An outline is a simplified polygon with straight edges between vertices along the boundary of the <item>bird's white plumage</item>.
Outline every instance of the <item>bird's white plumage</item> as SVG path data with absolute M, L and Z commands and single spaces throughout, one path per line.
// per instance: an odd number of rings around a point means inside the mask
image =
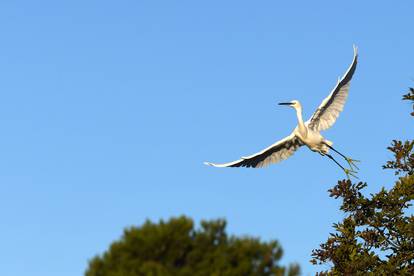
M 272 163 L 276 163 L 282 160 L 286 159 L 294 153 L 303 143 L 292 133 L 292 134 L 279 141 L 275 143 L 263 150 L 255 154 L 249 156 L 243 157 L 240 159 L 232 162 L 221 164 L 217 164 L 209 162 L 205 162 L 205 164 L 217 167 L 255 167 L 253 168 L 266 167 Z
M 337 84 L 328 97 L 324 99 L 316 111 L 308 121 L 304 123 L 302 117 L 302 105 L 296 100 L 289 103 L 281 103 L 288 104 L 296 110 L 298 121 L 298 125 L 292 133 L 288 136 L 265 149 L 257 153 L 229 163 L 219 164 L 209 162 L 205 162 L 206 165 L 218 167 L 251 167 L 256 168 L 265 167 L 273 163 L 279 162 L 291 156 L 297 149 L 303 145 L 307 145 L 312 151 L 316 151 L 323 155 L 327 155 L 332 142 L 323 138 L 319 132 L 332 126 L 335 122 L 343 108 L 348 96 L 350 82 L 355 71 L 358 57 L 357 49 L 354 45 L 354 57 L 350 66 L 342 78 L 338 79 Z
M 322 102 L 318 108 L 312 116 L 306 123 L 310 128 L 316 131 L 321 131 L 330 128 L 334 124 L 340 113 L 343 109 L 349 93 L 350 83 L 351 79 L 356 68 L 358 55 L 357 51 L 357 47 L 354 46 L 354 57 L 352 62 L 350 66 L 342 78 L 337 80 L 338 81 L 335 87 L 328 96 Z

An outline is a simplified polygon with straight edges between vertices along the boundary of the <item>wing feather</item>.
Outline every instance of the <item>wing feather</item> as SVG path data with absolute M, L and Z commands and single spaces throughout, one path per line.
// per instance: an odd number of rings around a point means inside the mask
M 256 168 L 265 167 L 273 163 L 276 163 L 288 158 L 290 156 L 303 144 L 294 134 L 292 134 L 277 142 L 265 149 L 257 153 L 240 159 L 232 162 L 222 164 L 218 164 L 209 162 L 205 162 L 206 165 L 217 167 L 249 167 Z
M 349 92 L 350 83 L 354 73 L 356 69 L 358 56 L 357 47 L 354 46 L 354 57 L 352 62 L 350 66 L 344 76 L 340 80 L 339 78 L 337 84 L 331 92 L 328 97 L 324 99 L 318 108 L 312 116 L 307 122 L 309 128 L 316 131 L 319 131 L 327 129 L 333 125 L 338 117 L 344 106 L 348 96 Z

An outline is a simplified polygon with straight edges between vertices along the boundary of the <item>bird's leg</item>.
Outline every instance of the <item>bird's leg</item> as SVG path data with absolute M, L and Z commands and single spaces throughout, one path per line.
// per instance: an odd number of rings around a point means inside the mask
M 336 163 L 345 173 L 349 181 L 350 177 L 350 176 L 355 177 L 356 179 L 360 179 L 354 174 L 356 173 L 352 168 L 351 166 L 351 169 L 347 169 L 345 168 L 338 162 L 329 154 L 325 154 L 325 155 Z
M 351 169 L 352 170 L 356 169 L 359 170 L 358 166 L 354 163 L 356 162 L 360 162 L 361 161 L 357 160 L 347 157 L 335 149 L 331 146 L 327 144 L 326 144 L 328 147 L 337 153 L 345 159 L 349 165 Z

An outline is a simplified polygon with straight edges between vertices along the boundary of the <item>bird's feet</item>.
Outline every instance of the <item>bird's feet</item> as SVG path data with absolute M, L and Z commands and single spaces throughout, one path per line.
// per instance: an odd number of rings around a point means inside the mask
M 355 177 L 353 178 L 359 179 L 356 175 L 357 172 L 352 169 L 346 169 L 345 167 L 344 171 L 348 179 L 349 180 L 350 180 L 350 176 Z
M 351 158 L 345 157 L 345 159 L 350 167 L 351 171 L 359 170 L 359 167 L 354 163 L 359 162 L 361 161 L 357 160 Z

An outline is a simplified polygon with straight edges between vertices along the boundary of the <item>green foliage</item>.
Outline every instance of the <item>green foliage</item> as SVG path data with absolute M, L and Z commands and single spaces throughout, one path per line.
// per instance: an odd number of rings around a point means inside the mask
M 413 148 L 414 144 L 414 140 L 410 141 L 400 142 L 402 141 L 393 140 L 392 146 L 387 148 L 394 153 L 395 160 L 387 161 L 386 165 L 383 166 L 384 169 L 394 169 L 397 176 L 402 173 L 406 173 L 409 175 L 414 175 L 414 153 Z
M 410 88 L 408 93 L 404 95 L 403 96 L 403 100 L 407 100 L 412 101 L 413 112 L 414 110 L 414 88 Z M 413 113 L 412 111 L 411 116 L 414 116 L 414 112 Z
M 337 185 L 329 191 L 331 197 L 342 199 L 342 204 L 340 208 L 346 215 L 342 222 L 334 224 L 335 233 L 331 233 L 327 241 L 321 245 L 319 249 L 313 250 L 311 263 L 316 264 L 330 263 L 334 266 L 328 271 L 317 273 L 317 275 L 414 275 L 414 216 L 408 212 L 414 198 L 414 141 L 394 141 L 389 149 L 394 155 L 394 160 L 387 162 L 383 169 L 395 169 L 395 174 L 401 176 L 390 190 L 383 188 L 377 193 L 365 197 L 361 191 L 368 185 L 362 182 L 355 184 L 348 180 L 339 181 Z M 414 103 L 414 89 L 411 88 L 409 93 L 402 98 L 408 100 Z
M 226 224 L 225 220 L 202 221 L 200 229 L 195 229 L 193 221 L 186 217 L 173 218 L 166 222 L 161 220 L 158 224 L 148 221 L 140 227 L 132 227 L 125 230 L 122 238 L 111 245 L 108 251 L 101 256 L 97 256 L 90 261 L 89 267 L 84 275 L 89 276 L 130 276 L 141 275 L 156 276 L 160 275 L 165 276 L 171 275 L 196 276 L 226 275 L 230 276 L 249 275 L 299 275 L 299 268 L 296 264 L 287 268 L 280 266 L 278 262 L 282 256 L 282 249 L 276 241 L 262 242 L 255 238 L 245 237 L 241 238 L 227 235 L 225 230 Z

